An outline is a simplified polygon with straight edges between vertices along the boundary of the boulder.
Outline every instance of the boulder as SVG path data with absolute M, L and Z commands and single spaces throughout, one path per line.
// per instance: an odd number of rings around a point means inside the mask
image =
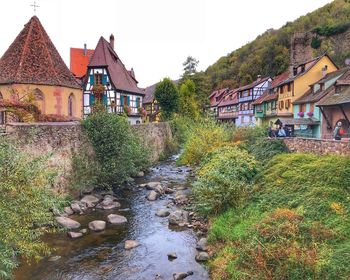
M 165 188 L 164 189 L 164 193 L 167 194 L 173 194 L 175 191 L 172 189 L 167 187 Z
M 72 209 L 74 213 L 79 214 L 83 213 L 83 210 L 78 202 L 73 202 L 71 205 L 71 209 Z
M 170 211 L 166 209 L 158 209 L 156 213 L 156 216 L 161 217 L 166 217 L 170 215 Z
M 209 258 L 210 258 L 208 253 L 206 252 L 200 252 L 195 256 L 195 260 L 198 262 L 204 262 L 209 260 Z
M 104 221 L 98 220 L 97 220 L 90 222 L 88 225 L 89 229 L 93 231 L 101 231 L 105 230 L 106 226 L 106 222 Z
M 197 242 L 196 249 L 202 251 L 207 251 L 207 238 L 202 238 Z
M 83 230 L 82 228 L 79 232 L 83 234 L 86 234 L 87 233 L 87 229 L 85 227 Z
M 94 187 L 90 186 L 87 187 L 86 186 L 84 190 L 82 190 L 82 194 L 86 195 L 91 194 L 92 194 L 93 190 L 94 192 Z
M 108 195 L 104 197 L 103 201 L 99 203 L 96 207 L 97 208 L 105 210 L 109 210 L 119 208 L 121 207 L 121 204 L 113 200 L 117 199 L 112 196 Z
M 188 223 L 188 212 L 183 210 L 177 210 L 170 214 L 168 220 L 169 218 L 169 224 L 172 225 L 185 225 L 183 224 Z
M 129 250 L 137 247 L 140 245 L 139 242 L 138 242 L 134 240 L 128 240 L 126 241 L 124 246 L 125 250 Z
M 153 190 L 149 192 L 146 198 L 150 201 L 154 201 L 157 200 L 158 196 L 159 198 L 159 193 L 157 193 L 157 192 Z
M 169 259 L 176 259 L 177 257 L 177 256 L 176 252 L 170 252 L 172 253 L 168 253 L 167 255 Z
M 67 206 L 69 207 L 65 207 L 64 210 L 64 212 L 68 215 L 73 215 L 74 213 L 71 207 Z
M 139 186 L 144 187 L 148 190 L 153 190 L 159 193 L 160 194 L 164 194 L 164 190 L 162 186 L 161 182 L 151 182 L 144 184 L 143 184 Z
M 140 171 L 136 176 L 138 178 L 144 177 L 145 175 L 144 171 Z
M 83 236 L 83 233 L 79 232 L 69 232 L 67 233 L 68 237 L 69 237 L 73 239 L 79 238 Z
M 57 217 L 55 218 L 58 224 L 67 229 L 76 229 L 80 227 L 81 226 L 79 222 L 75 221 L 72 219 L 65 217 Z
M 174 273 L 173 275 L 173 279 L 176 280 L 181 280 L 187 278 L 189 276 L 193 275 L 193 272 L 191 271 L 187 272 L 182 272 Z
M 99 198 L 96 197 L 92 195 L 86 195 L 80 200 L 81 202 L 86 204 L 88 208 L 92 208 L 93 207 L 99 202 Z
M 48 261 L 53 262 L 57 261 L 62 258 L 60 257 L 62 256 L 52 256 L 48 258 Z
M 127 221 L 126 217 L 119 215 L 115 214 L 111 214 L 107 216 L 107 219 L 109 223 L 118 225 L 127 223 Z

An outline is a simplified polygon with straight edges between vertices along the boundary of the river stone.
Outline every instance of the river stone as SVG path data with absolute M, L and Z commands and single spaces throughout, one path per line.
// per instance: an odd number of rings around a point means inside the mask
M 165 188 L 164 189 L 164 193 L 167 194 L 173 194 L 175 191 L 172 189 L 167 187 Z
M 80 206 L 78 202 L 73 202 L 71 205 L 71 209 L 72 209 L 74 213 L 79 214 L 81 214 L 83 211 Z
M 106 222 L 104 221 L 98 220 L 97 220 L 90 222 L 88 225 L 89 229 L 93 231 L 101 231 L 105 230 L 106 226 Z
M 88 186 L 87 188 L 86 186 L 84 190 L 82 190 L 82 194 L 86 195 L 91 194 L 92 194 L 93 190 L 94 192 L 94 187 L 92 186 Z
M 83 233 L 79 232 L 69 232 L 67 233 L 68 237 L 69 237 L 73 239 L 79 238 L 83 236 Z
M 166 209 L 158 209 L 156 213 L 156 216 L 161 217 L 166 217 L 170 215 L 170 211 Z
M 64 212 L 68 215 L 73 215 L 74 213 L 72 209 L 70 208 L 72 207 L 67 206 L 69 207 L 65 207 L 64 210 Z
M 109 210 L 122 207 L 120 206 L 122 205 L 118 202 L 114 201 L 114 198 L 109 196 L 107 197 L 105 197 L 103 201 L 96 206 L 96 208 L 102 209 L 105 210 Z
M 119 215 L 115 214 L 111 214 L 107 216 L 107 219 L 109 223 L 114 224 L 122 224 L 127 223 L 127 221 L 126 217 Z
M 209 260 L 209 258 L 210 258 L 208 253 L 204 252 L 199 252 L 196 256 L 195 258 L 197 262 L 204 262 Z
M 83 230 L 82 228 L 79 232 L 83 234 L 86 234 L 87 233 L 87 229 L 85 227 Z
M 169 224 L 172 225 L 181 225 L 187 223 L 188 223 L 188 212 L 183 210 L 177 210 L 170 214 L 169 219 Z
M 48 261 L 53 262 L 57 261 L 62 258 L 60 257 L 62 256 L 52 256 L 48 258 Z
M 176 259 L 177 257 L 177 256 L 176 252 L 170 252 L 172 253 L 168 253 L 167 255 L 169 259 Z
M 202 251 L 207 251 L 207 238 L 202 238 L 197 242 L 196 249 Z
M 154 201 L 157 200 L 158 196 L 159 198 L 159 193 L 157 193 L 157 192 L 153 190 L 149 192 L 146 198 L 150 201 Z
M 136 177 L 139 178 L 146 176 L 145 175 L 144 171 L 140 171 L 137 175 Z
M 108 194 L 104 196 L 104 200 L 110 200 L 115 201 L 118 199 L 112 195 Z
M 139 242 L 138 242 L 134 240 L 127 240 L 126 242 L 125 240 L 125 244 L 124 246 L 125 250 L 129 250 L 137 247 L 140 245 Z
M 193 272 L 191 271 L 187 272 L 182 272 L 174 273 L 173 275 L 173 279 L 176 280 L 181 280 L 186 278 L 191 275 L 193 275 Z
M 67 229 L 76 229 L 80 227 L 81 226 L 79 222 L 75 221 L 72 219 L 65 217 L 57 217 L 55 218 L 58 224 Z
M 87 207 L 90 208 L 94 207 L 99 201 L 99 198 L 96 197 L 92 195 L 87 195 L 83 197 L 80 201 L 84 203 L 86 203 Z

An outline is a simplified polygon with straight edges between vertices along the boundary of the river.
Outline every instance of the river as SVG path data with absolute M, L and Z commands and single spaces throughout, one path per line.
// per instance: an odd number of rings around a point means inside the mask
M 85 215 L 71 217 L 81 223 L 82 228 L 86 228 L 89 222 L 95 220 L 106 220 L 108 214 L 114 213 L 123 215 L 129 220 L 125 226 L 116 226 L 108 225 L 105 231 L 98 233 L 90 232 L 79 239 L 69 239 L 65 233 L 44 236 L 44 240 L 50 247 L 55 248 L 54 255 L 61 257 L 55 261 L 44 258 L 40 262 L 29 265 L 24 263 L 15 271 L 15 279 L 20 280 L 79 280 L 106 279 L 134 280 L 173 279 L 173 273 L 192 271 L 194 274 L 185 278 L 191 280 L 204 280 L 209 279 L 206 269 L 200 264 L 195 261 L 197 238 L 192 230 L 187 228 L 175 228 L 169 227 L 167 218 L 162 218 L 155 215 L 157 209 L 162 208 L 170 201 L 172 195 L 168 195 L 163 198 L 153 202 L 148 201 L 145 197 L 148 191 L 142 188 L 128 187 L 114 192 L 122 206 L 119 210 L 97 210 Z M 190 180 L 189 171 L 186 167 L 176 167 L 174 157 L 151 168 L 149 173 L 144 177 L 136 180 L 136 185 L 152 181 L 160 181 L 170 185 L 187 186 Z M 124 250 L 124 242 L 131 239 L 136 240 L 142 245 L 129 251 Z M 174 260 L 169 260 L 167 254 L 175 251 L 178 257 Z

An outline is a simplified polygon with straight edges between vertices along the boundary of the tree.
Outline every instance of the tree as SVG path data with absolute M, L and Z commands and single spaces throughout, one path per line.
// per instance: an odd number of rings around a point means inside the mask
M 198 105 L 199 109 L 203 112 L 204 112 L 209 104 L 209 93 L 210 95 L 212 89 L 211 86 L 210 77 L 203 72 L 198 72 L 190 78 L 194 82 L 195 86 L 195 99 Z
M 177 87 L 174 83 L 170 78 L 164 78 L 162 81 L 157 84 L 155 92 L 155 98 L 157 101 L 160 107 L 161 119 L 166 120 L 170 119 L 173 114 L 173 113 L 177 112 L 179 103 L 179 95 Z
M 183 76 L 185 78 L 191 76 L 197 72 L 196 68 L 197 68 L 199 61 L 194 58 L 195 57 L 189 56 L 188 56 L 186 60 L 183 64 L 184 67 L 183 70 L 184 71 Z
M 195 98 L 195 85 L 193 81 L 191 80 L 187 80 L 181 85 L 180 90 L 180 98 L 179 109 L 179 113 L 196 121 L 199 117 L 199 108 L 197 102 Z

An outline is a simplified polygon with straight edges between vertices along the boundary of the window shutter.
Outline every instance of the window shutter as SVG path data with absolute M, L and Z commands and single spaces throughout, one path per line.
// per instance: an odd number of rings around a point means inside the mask
M 140 99 L 138 96 L 136 99 L 136 108 L 139 108 L 140 106 Z
M 130 96 L 127 96 L 127 105 L 130 106 Z
M 102 84 L 105 85 L 107 84 L 107 75 L 103 75 L 102 80 Z
M 121 95 L 120 99 L 121 105 L 122 106 L 124 106 L 124 96 Z
M 90 94 L 90 106 L 93 106 L 94 104 L 94 94 Z
M 103 104 L 106 105 L 107 105 L 107 95 L 105 94 L 103 94 Z
M 90 75 L 90 85 L 94 85 L 94 75 Z

